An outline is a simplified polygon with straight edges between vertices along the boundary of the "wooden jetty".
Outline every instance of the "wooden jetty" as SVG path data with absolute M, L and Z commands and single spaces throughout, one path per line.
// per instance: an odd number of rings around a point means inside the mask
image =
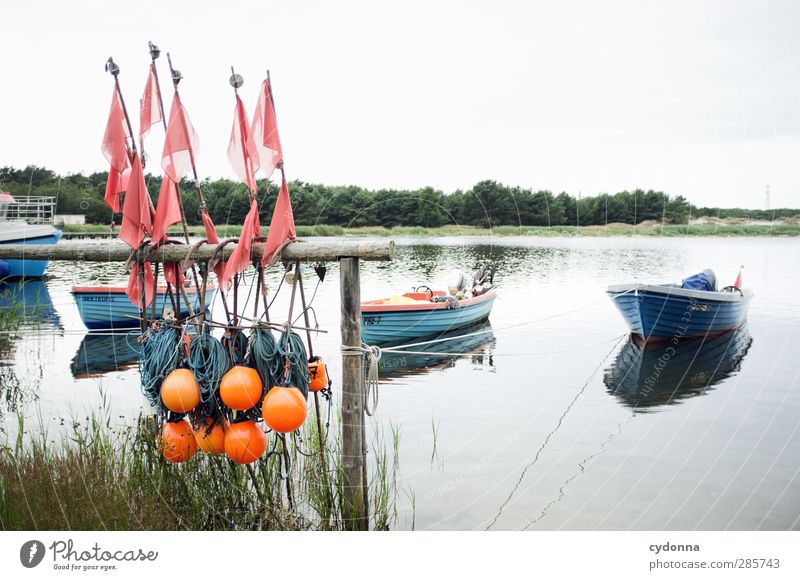
M 343 349 L 356 349 L 361 348 L 360 261 L 390 261 L 395 259 L 395 243 L 389 240 L 338 239 L 334 240 L 298 239 L 285 246 L 280 253 L 280 260 L 290 262 L 315 262 L 338 261 L 340 265 L 341 335 Z M 365 412 L 365 387 L 363 380 L 363 358 L 342 351 L 342 430 L 345 506 L 343 516 L 351 530 L 368 530 L 369 522 L 366 469 Z M 97 244 L 77 242 L 67 244 L 45 245 L 0 245 L 0 259 L 58 260 L 108 262 L 126 262 L 131 256 L 131 249 L 122 244 Z M 217 252 L 218 244 L 204 244 L 197 247 L 182 245 L 161 246 L 151 253 L 146 247 L 135 258 L 154 262 L 183 262 L 191 251 L 191 261 L 206 262 Z M 253 260 L 260 259 L 264 249 L 264 243 L 254 243 L 251 252 Z M 235 243 L 224 245 L 219 254 L 223 260 L 231 255 L 236 247 Z

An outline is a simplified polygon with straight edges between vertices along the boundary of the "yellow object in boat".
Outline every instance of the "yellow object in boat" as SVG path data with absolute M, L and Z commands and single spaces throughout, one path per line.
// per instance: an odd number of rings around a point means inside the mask
M 422 301 L 411 298 L 406 296 L 400 295 L 396 295 L 389 297 L 386 301 L 387 304 L 391 305 L 408 304 L 412 304 L 417 303 Z

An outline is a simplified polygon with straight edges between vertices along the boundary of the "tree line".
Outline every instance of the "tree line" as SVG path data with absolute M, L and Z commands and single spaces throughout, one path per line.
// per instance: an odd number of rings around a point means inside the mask
M 383 189 L 371 190 L 356 186 L 332 186 L 295 181 L 289 183 L 295 220 L 298 225 L 322 224 L 349 227 L 380 226 L 411 226 L 434 227 L 451 224 L 491 227 L 504 225 L 549 226 L 602 225 L 608 223 L 637 224 L 649 220 L 672 224 L 686 224 L 691 216 L 742 217 L 767 220 L 800 215 L 797 209 L 751 210 L 728 208 L 695 207 L 682 196 L 671 196 L 659 191 L 638 189 L 584 197 L 509 186 L 490 180 L 481 181 L 467 191 L 459 190 L 448 194 L 430 187 L 414 190 Z M 120 215 L 113 215 L 103 201 L 107 172 L 86 174 L 78 173 L 61 176 L 43 167 L 30 166 L 23 169 L 0 167 L 0 190 L 17 195 L 57 195 L 57 214 L 85 214 L 87 223 L 107 224 L 113 220 L 120 224 Z M 212 219 L 219 224 L 241 224 L 249 208 L 247 191 L 242 183 L 226 179 L 206 180 L 199 184 Z M 190 225 L 200 224 L 199 203 L 193 182 L 186 180 L 180 184 L 187 220 Z M 269 224 L 277 191 L 276 184 L 269 184 L 269 195 L 264 195 L 264 180 L 259 195 L 261 224 Z M 149 192 L 156 203 L 161 177 L 148 174 L 146 179 Z

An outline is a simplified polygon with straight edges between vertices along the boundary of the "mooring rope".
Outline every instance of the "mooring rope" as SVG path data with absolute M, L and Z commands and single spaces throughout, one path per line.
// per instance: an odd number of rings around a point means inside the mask
M 376 346 L 372 346 L 362 343 L 362 346 L 342 346 L 341 351 L 343 356 L 361 356 L 365 358 L 362 365 L 361 381 L 364 386 L 364 410 L 368 416 L 373 416 L 377 409 L 379 398 L 379 362 L 383 353 L 380 348 Z M 370 398 L 373 402 L 370 408 Z
M 529 463 L 522 470 L 516 483 L 505 500 L 501 505 L 491 522 L 486 526 L 485 530 L 491 529 L 497 522 L 501 516 L 506 506 L 509 504 L 521 485 L 527 473 L 532 466 L 537 463 L 541 454 L 547 446 L 550 440 L 560 428 L 563 422 L 578 400 L 588 388 L 592 380 L 603 366 L 606 361 L 616 349 L 622 338 L 621 336 L 606 354 L 595 368 L 575 395 L 568 404 L 558 419 L 555 425 L 547 435 Z
M 261 379 L 266 393 L 273 386 L 277 384 L 281 376 L 282 365 L 278 353 L 278 347 L 274 335 L 270 329 L 262 327 L 256 327 L 251 334 L 249 342 L 249 352 L 247 358 L 253 364 Z

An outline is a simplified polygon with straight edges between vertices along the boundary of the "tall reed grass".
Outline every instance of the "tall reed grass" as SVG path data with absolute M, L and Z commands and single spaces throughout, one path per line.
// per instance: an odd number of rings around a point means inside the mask
M 111 421 L 106 400 L 103 409 L 82 422 L 75 421 L 66 431 L 52 439 L 41 425 L 30 430 L 20 414 L 16 439 L 0 447 L 0 526 L 7 530 L 33 529 L 66 530 L 346 530 L 343 469 L 340 436 L 333 425 L 322 448 L 312 416 L 298 433 L 288 436 L 289 471 L 284 463 L 281 439 L 270 433 L 267 454 L 249 466 L 236 465 L 224 456 L 208 456 L 199 451 L 187 462 L 176 465 L 165 462 L 157 448 L 154 418 L 142 416 L 131 426 L 117 426 Z M 390 449 L 380 434 L 374 440 L 368 493 L 372 529 L 389 529 L 397 519 L 396 505 L 399 431 L 392 429 Z

